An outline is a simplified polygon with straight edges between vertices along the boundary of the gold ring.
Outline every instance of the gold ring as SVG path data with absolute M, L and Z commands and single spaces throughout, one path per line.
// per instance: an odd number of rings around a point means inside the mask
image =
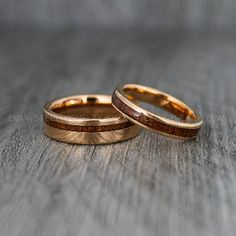
M 182 138 L 192 138 L 196 136 L 203 123 L 199 115 L 195 112 L 187 105 L 176 98 L 168 94 L 152 88 L 140 85 L 134 84 L 127 84 L 122 86 L 118 86 L 114 92 L 112 98 L 112 103 L 114 107 L 128 119 L 133 122 L 143 127 L 148 129 L 168 136 Z M 157 114 L 150 112 L 143 108 L 138 104 L 139 101 L 163 108 L 165 110 L 175 115 L 181 119 L 179 121 L 175 120 L 166 118 Z
M 102 144 L 113 143 L 127 140 L 139 135 L 140 127 L 134 124 L 125 118 L 112 107 L 111 102 L 111 96 L 103 95 L 81 95 L 79 96 L 74 96 L 62 98 L 46 104 L 43 109 L 44 125 L 44 132 L 49 137 L 56 140 L 69 143 L 82 144 Z

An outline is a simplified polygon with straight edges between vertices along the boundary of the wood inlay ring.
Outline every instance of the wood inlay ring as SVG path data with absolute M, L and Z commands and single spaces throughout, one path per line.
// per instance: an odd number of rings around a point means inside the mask
M 137 124 L 152 131 L 155 131 L 165 135 L 177 137 L 182 138 L 192 138 L 196 136 L 199 130 L 202 125 L 202 121 L 199 115 L 184 103 L 170 95 L 155 89 L 140 85 L 133 84 L 129 84 L 124 86 L 119 86 L 114 92 L 112 98 L 112 103 L 115 108 L 120 112 L 128 119 Z M 177 121 L 168 119 L 157 114 L 152 113 L 140 107 L 137 102 L 138 100 L 158 106 L 178 116 L 183 120 Z
M 111 96 L 103 95 L 81 95 L 77 96 L 67 97 L 46 104 L 43 111 L 44 123 L 45 128 L 44 129 L 46 135 L 53 139 L 64 142 L 82 144 L 99 144 L 112 143 L 126 140 L 135 137 L 140 132 L 140 127 L 125 118 L 112 107 L 111 102 Z

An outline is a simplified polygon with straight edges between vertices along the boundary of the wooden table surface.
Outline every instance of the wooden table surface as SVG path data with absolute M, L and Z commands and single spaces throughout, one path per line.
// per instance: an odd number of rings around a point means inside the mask
M 44 30 L 38 31 L 20 29 L 2 30 L 0 36 L 0 160 L 0 235 L 58 235 L 161 235 L 188 236 L 211 235 L 234 236 L 236 232 L 236 41 L 236 35 L 228 33 L 201 34 L 187 33 L 159 33 L 116 31 L 77 31 L 53 32 Z M 173 140 L 145 131 L 133 140 L 111 145 L 85 146 L 64 144 L 46 138 L 42 131 L 42 106 L 49 100 L 69 95 L 92 93 L 111 94 L 117 84 L 128 82 L 144 84 L 167 92 L 187 102 L 201 114 L 204 120 L 204 126 L 196 140 L 186 141 Z

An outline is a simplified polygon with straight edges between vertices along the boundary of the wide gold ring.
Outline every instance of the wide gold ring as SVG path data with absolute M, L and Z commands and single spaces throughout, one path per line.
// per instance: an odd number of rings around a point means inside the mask
M 46 104 L 43 111 L 44 121 L 44 132 L 49 137 L 56 140 L 69 143 L 82 144 L 102 144 L 113 143 L 128 140 L 138 135 L 141 128 L 125 118 L 112 107 L 111 102 L 111 96 L 103 95 L 80 95 L 78 96 L 74 96 L 62 98 Z
M 118 86 L 114 92 L 112 98 L 112 103 L 114 107 L 128 119 L 133 122 L 145 128 L 159 133 L 165 135 L 173 137 L 184 138 L 192 138 L 196 136 L 203 123 L 199 115 L 188 106 L 184 103 L 176 98 L 168 94 L 152 88 L 140 85 L 134 84 L 127 84 L 122 86 Z M 141 107 L 138 102 L 142 102 L 151 104 L 160 107 L 169 112 L 175 115 L 181 119 L 179 120 L 175 120 L 167 118 L 149 111 Z

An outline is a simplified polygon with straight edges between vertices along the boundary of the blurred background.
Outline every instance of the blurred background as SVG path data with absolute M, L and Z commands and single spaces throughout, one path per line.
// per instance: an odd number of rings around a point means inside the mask
M 0 78 L 5 84 L 3 94 L 4 98 L 9 96 L 9 92 L 4 92 L 10 89 L 14 95 L 21 93 L 40 107 L 49 99 L 72 94 L 85 93 L 112 93 L 114 86 L 120 83 L 130 82 L 141 83 L 160 88 L 184 99 L 189 100 L 191 95 L 196 95 L 192 102 L 199 110 L 200 97 L 204 97 L 211 89 L 215 91 L 215 83 L 222 92 L 223 86 L 219 85 L 223 80 L 233 81 L 235 73 L 235 40 L 236 18 L 236 0 L 177 0 L 173 1 L 163 0 L 67 0 L 0 0 Z M 30 93 L 42 88 L 45 95 L 42 99 L 38 93 Z M 232 85 L 225 89 L 233 90 Z M 17 100 L 17 95 L 13 103 Z
M 146 1 L 140 0 L 69 0 L 23 0 L 19 1 L 15 0 L 0 0 L 0 22 L 5 25 L 30 26 L 34 27 L 61 28 L 73 27 L 77 28 L 81 27 L 112 28 L 129 28 L 167 31 L 174 30 L 184 30 L 188 29 L 193 30 L 231 30 L 235 28 L 236 4 L 235 0 L 177 0 L 173 1 L 163 0 L 150 0 Z

